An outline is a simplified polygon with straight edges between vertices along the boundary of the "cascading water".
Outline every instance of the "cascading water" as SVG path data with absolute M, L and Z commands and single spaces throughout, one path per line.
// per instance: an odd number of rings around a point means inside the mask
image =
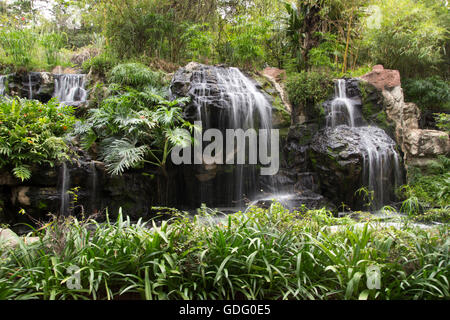
M 355 106 L 355 101 L 347 97 L 347 91 L 345 79 L 338 79 L 335 88 L 335 98 L 334 98 L 326 111 L 327 112 L 326 123 L 327 127 L 334 127 L 345 124 L 351 127 L 355 127 L 359 125 L 362 121 L 361 122 L 362 117 L 361 114 Z
M 5 85 L 7 76 L 3 75 L 0 75 L 0 96 L 5 94 L 5 88 L 6 90 Z
M 28 99 L 33 99 L 33 87 L 32 76 L 30 72 L 28 75 Z
M 363 157 L 363 185 L 373 192 L 373 198 L 372 209 L 378 209 L 388 203 L 392 196 L 395 187 L 400 185 L 402 178 L 400 161 L 400 157 L 395 149 L 396 143 L 381 129 L 376 127 L 363 125 L 364 120 L 353 99 L 347 98 L 347 88 L 345 79 L 340 79 L 336 81 L 335 97 L 331 102 L 326 109 L 327 114 L 326 121 L 327 127 L 336 127 L 342 125 L 348 125 L 359 138 L 359 145 L 364 152 Z
M 57 97 L 59 101 L 63 104 L 72 105 L 76 105 L 80 103 L 85 102 L 87 98 L 87 92 L 85 89 L 85 74 L 59 74 L 55 76 L 55 88 L 54 97 Z
M 68 215 L 69 211 L 69 207 L 70 197 L 69 193 L 68 193 L 70 185 L 70 174 L 68 169 L 66 163 L 61 164 L 60 173 L 60 186 L 61 184 L 60 191 L 60 215 Z
M 232 129 L 271 129 L 272 113 L 272 106 L 265 97 L 257 88 L 253 82 L 249 79 L 237 68 L 210 67 L 206 70 L 194 71 L 191 80 L 192 85 L 190 95 L 194 97 L 192 102 L 197 108 L 197 116 L 202 122 L 203 130 L 214 128 L 221 130 L 225 137 L 225 129 Z M 225 173 L 221 173 L 214 177 L 213 182 L 209 181 L 200 183 L 201 202 L 210 205 L 215 205 L 216 199 L 220 198 L 224 199 L 220 205 L 229 206 L 237 206 L 242 205 L 245 199 L 251 198 L 258 190 L 257 170 L 256 165 L 246 165 L 236 164 Z M 235 157 L 235 153 L 223 155 L 225 159 Z M 212 84 L 211 78 L 215 79 Z M 211 108 L 212 104 L 216 107 Z

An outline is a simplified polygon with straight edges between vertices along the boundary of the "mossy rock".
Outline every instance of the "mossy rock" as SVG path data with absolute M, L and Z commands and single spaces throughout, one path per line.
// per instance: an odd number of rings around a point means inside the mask
M 384 106 L 382 94 L 372 85 L 366 82 L 360 81 L 359 84 L 359 88 L 361 92 L 362 104 L 362 113 L 365 120 L 371 125 L 376 126 L 384 130 L 391 138 L 395 139 L 395 123 L 389 120 L 386 112 Z

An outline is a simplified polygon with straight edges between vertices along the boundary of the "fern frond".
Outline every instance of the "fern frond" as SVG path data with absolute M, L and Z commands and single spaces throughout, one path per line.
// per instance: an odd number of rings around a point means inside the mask
M 102 155 L 104 160 L 106 164 L 106 168 L 109 173 L 113 175 L 118 175 L 122 174 L 125 170 L 133 167 L 139 164 L 144 160 L 145 156 L 149 149 L 146 145 L 136 147 L 136 141 L 131 141 L 127 139 L 121 139 L 114 141 L 102 151 Z
M 16 166 L 12 171 L 15 177 L 19 178 L 23 182 L 24 180 L 28 180 L 31 176 L 31 171 L 28 166 L 24 165 L 18 165 L 20 166 Z

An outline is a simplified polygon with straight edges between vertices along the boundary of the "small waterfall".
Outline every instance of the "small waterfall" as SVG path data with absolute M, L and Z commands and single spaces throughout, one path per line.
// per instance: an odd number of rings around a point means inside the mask
M 5 94 L 5 93 L 6 87 L 5 89 L 6 80 L 7 76 L 3 75 L 0 75 L 0 96 Z
M 33 99 L 33 87 L 32 76 L 30 72 L 28 75 L 28 99 Z
M 61 204 L 60 205 L 60 214 L 63 215 L 68 215 L 69 211 L 70 194 L 68 193 L 70 185 L 70 175 L 69 171 L 65 162 L 64 162 L 61 167 L 60 172 L 60 183 L 61 187 L 60 200 Z
M 60 74 L 55 76 L 55 86 L 54 97 L 57 97 L 59 101 L 63 104 L 72 105 L 76 105 L 80 103 L 85 102 L 87 98 L 87 92 L 85 89 L 85 74 Z
M 355 127 L 357 122 L 361 116 L 360 112 L 355 108 L 354 101 L 347 97 L 346 83 L 344 79 L 338 79 L 335 88 L 335 97 L 326 111 L 327 113 L 327 117 L 326 119 L 328 127 L 334 127 L 345 124 L 351 127 Z
M 203 130 L 214 128 L 221 130 L 225 136 L 225 129 L 264 129 L 271 130 L 272 107 L 266 98 L 257 88 L 254 83 L 237 68 L 207 67 L 193 72 L 191 89 L 190 94 L 193 98 L 193 103 L 197 108 L 198 117 L 202 122 Z M 216 176 L 211 180 L 200 183 L 201 202 L 210 205 L 217 205 L 216 200 L 219 196 L 223 199 L 221 205 L 230 206 L 242 205 L 245 200 L 252 197 L 258 191 L 258 178 L 256 165 L 234 165 L 226 172 Z M 235 153 L 224 155 L 223 160 L 235 157 Z
M 347 125 L 360 137 L 359 144 L 361 149 L 364 150 L 363 159 L 363 183 L 369 190 L 374 192 L 374 197 L 372 207 L 374 209 L 378 209 L 385 205 L 393 198 L 394 188 L 402 183 L 401 162 L 400 156 L 395 149 L 396 143 L 382 129 L 371 126 L 358 126 L 359 118 L 363 121 L 361 113 L 355 106 L 355 101 L 347 97 L 346 79 L 340 79 L 336 82 L 335 91 L 335 97 L 327 109 L 327 127 L 335 127 L 341 125 Z

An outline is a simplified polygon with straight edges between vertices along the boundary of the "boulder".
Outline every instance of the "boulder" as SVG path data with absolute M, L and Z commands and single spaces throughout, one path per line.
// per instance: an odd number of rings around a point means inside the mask
M 84 62 L 96 56 L 100 53 L 100 50 L 96 48 L 86 47 L 77 52 L 72 55 L 70 59 L 72 63 L 80 67 L 81 67 Z
M 11 96 L 19 96 L 23 98 L 33 98 L 45 103 L 49 101 L 53 97 L 54 91 L 54 78 L 52 73 L 46 72 L 37 72 L 21 73 L 19 72 L 14 74 L 9 77 L 8 86 L 9 92 Z
M 370 83 L 374 86 L 381 91 L 387 89 L 395 88 L 396 87 L 401 86 L 400 74 L 398 70 L 390 70 L 386 69 L 381 65 L 376 65 L 371 72 L 360 78 Z
M 395 152 L 396 144 L 382 129 L 375 127 L 349 127 L 345 125 L 331 128 L 326 128 L 317 133 L 311 143 L 309 153 L 312 168 L 319 175 L 321 193 L 336 204 L 344 203 L 354 209 L 360 209 L 364 204 L 361 197 L 354 195 L 361 186 L 367 186 L 371 185 L 375 192 L 376 205 L 395 199 L 391 192 L 394 184 L 400 181 L 401 169 Z M 374 178 L 369 177 L 369 168 L 383 172 Z
M 79 73 L 76 69 L 68 67 L 65 68 L 61 66 L 57 66 L 52 70 L 52 74 L 79 74 Z
M 38 237 L 25 237 L 21 238 L 13 231 L 9 229 L 4 229 L 0 228 L 0 246 L 4 245 L 7 247 L 13 248 L 17 246 L 18 245 L 20 240 L 22 240 L 25 245 L 29 245 L 33 243 L 37 242 L 41 239 Z
M 17 246 L 19 242 L 19 238 L 18 235 L 11 230 L 9 229 L 4 229 L 0 228 L 0 246 L 3 245 L 5 245 L 9 247 L 13 247 Z
M 289 131 L 284 148 L 284 157 L 285 161 L 284 166 L 287 168 L 292 169 L 299 173 L 303 172 L 307 172 L 309 167 L 309 163 L 308 152 L 309 146 L 314 136 L 319 130 L 319 125 L 315 123 L 305 123 L 303 124 L 297 124 L 290 127 Z
M 321 191 L 324 195 L 335 203 L 345 203 L 351 206 L 354 204 L 354 193 L 362 183 L 363 161 L 363 151 L 360 147 L 360 137 L 354 129 L 347 126 L 339 126 L 334 128 L 327 128 L 319 132 L 313 139 L 309 153 L 313 170 L 319 175 Z

